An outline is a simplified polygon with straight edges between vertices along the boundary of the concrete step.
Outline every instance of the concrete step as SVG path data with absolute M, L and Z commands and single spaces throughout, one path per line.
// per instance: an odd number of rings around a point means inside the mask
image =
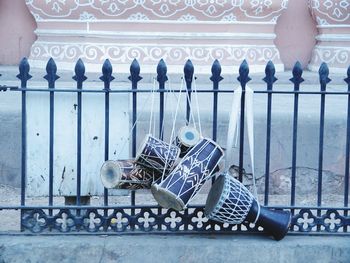
M 57 262 L 66 263 L 81 262 L 118 262 L 123 263 L 132 262 L 157 263 L 172 262 L 176 263 L 181 262 L 191 263 L 198 262 L 231 262 L 268 263 L 272 262 L 287 263 L 327 263 L 331 262 L 344 263 L 350 262 L 350 236 L 298 236 L 288 235 L 283 240 L 278 242 L 264 236 L 236 235 L 197 235 L 141 235 L 95 236 L 84 235 L 80 236 L 0 236 L 0 262 L 12 263 L 33 262 L 42 263 Z

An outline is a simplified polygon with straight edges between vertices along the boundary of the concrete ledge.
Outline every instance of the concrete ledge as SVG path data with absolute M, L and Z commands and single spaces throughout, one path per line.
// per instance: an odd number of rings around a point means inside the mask
M 63 238 L 59 236 L 0 236 L 0 262 L 14 263 L 19 262 L 126 262 L 225 262 L 293 262 L 297 263 L 308 262 L 326 263 L 331 262 L 350 262 L 350 236 L 289 236 L 278 242 L 263 236 L 252 236 L 230 235 L 221 236 L 215 235 L 192 235 L 178 236 L 139 235 L 135 236 L 67 236 Z

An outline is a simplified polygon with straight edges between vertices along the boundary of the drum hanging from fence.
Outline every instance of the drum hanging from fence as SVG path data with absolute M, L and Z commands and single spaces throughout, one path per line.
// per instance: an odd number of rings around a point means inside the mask
M 136 156 L 135 162 L 145 168 L 147 168 L 155 172 L 162 174 L 165 169 L 165 174 L 171 171 L 176 164 L 178 160 L 180 154 L 180 150 L 177 146 L 171 145 L 161 140 L 156 138 L 149 134 L 145 138 Z
M 190 149 L 198 143 L 200 139 L 200 135 L 196 128 L 189 126 L 183 126 L 178 132 L 173 144 L 179 147 L 181 151 L 180 156 L 181 158 L 187 154 Z
M 209 193 L 205 207 L 205 214 L 208 218 L 219 222 L 231 224 L 240 224 L 246 221 L 256 224 L 263 227 L 265 231 L 269 232 L 276 240 L 281 240 L 287 233 L 289 229 L 291 221 L 291 213 L 286 211 L 272 210 L 260 206 L 258 202 L 245 186 L 237 180 L 233 178 L 230 174 L 225 173 L 217 178 Z
M 172 208 L 179 211 L 185 209 L 187 205 L 193 198 L 205 182 L 205 181 L 209 179 L 218 165 L 224 154 L 224 153 L 220 146 L 210 139 L 204 138 L 190 150 L 187 154 L 168 176 L 159 184 L 153 184 L 151 188 L 153 196 L 162 207 L 167 208 Z
M 160 178 L 161 174 L 159 173 L 155 173 L 154 171 L 145 169 L 138 165 L 132 160 L 125 160 L 115 161 L 109 160 L 111 161 L 107 161 L 102 165 L 100 173 L 102 183 L 105 188 L 124 189 L 136 190 L 137 189 L 149 189 L 154 180 Z

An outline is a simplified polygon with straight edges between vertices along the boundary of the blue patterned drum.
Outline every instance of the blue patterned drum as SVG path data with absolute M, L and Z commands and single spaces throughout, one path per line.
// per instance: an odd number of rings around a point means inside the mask
M 188 153 L 167 177 L 159 184 L 153 184 L 151 188 L 152 194 L 159 204 L 161 206 L 165 208 L 172 208 L 179 211 L 183 210 L 198 192 L 202 186 L 211 176 L 222 158 L 224 154 L 223 150 L 212 140 L 204 138 L 191 149 Z
M 140 147 L 138 152 L 136 156 L 135 162 L 145 168 L 150 169 L 159 173 L 162 174 L 165 168 L 166 173 L 170 172 L 174 166 L 175 166 L 180 154 L 180 150 L 177 146 L 171 145 L 165 142 L 150 135 L 147 135 Z

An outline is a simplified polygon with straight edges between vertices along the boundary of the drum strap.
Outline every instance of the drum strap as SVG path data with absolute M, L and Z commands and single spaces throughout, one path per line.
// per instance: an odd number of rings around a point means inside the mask
M 233 159 L 234 144 L 236 136 L 238 121 L 239 114 L 240 112 L 242 91 L 241 87 L 234 91 L 232 105 L 229 122 L 228 133 L 226 147 L 227 147 L 226 152 L 226 167 L 225 171 L 229 169 L 232 163 Z
M 251 88 L 247 86 L 246 89 L 246 105 L 245 109 L 246 117 L 247 132 L 250 157 L 252 173 L 253 187 L 253 193 L 256 198 L 257 198 L 256 178 L 255 177 L 255 167 L 254 162 L 255 164 L 254 155 L 254 116 L 253 97 L 254 93 L 252 89 Z
M 237 126 L 239 123 L 239 119 L 241 108 L 242 87 L 235 90 L 233 97 L 232 106 L 231 110 L 229 123 L 227 140 L 226 161 L 226 170 L 228 170 L 232 164 L 233 160 L 234 145 L 235 139 L 238 135 L 237 136 L 238 131 Z M 245 95 L 246 100 L 245 107 L 245 111 L 247 130 L 250 160 L 252 169 L 253 191 L 254 196 L 257 197 L 256 181 L 255 177 L 254 154 L 254 118 L 253 97 L 254 93 L 252 89 L 247 85 Z
M 260 214 L 261 208 L 259 202 L 257 202 L 258 207 L 258 211 L 256 217 L 256 218 L 253 223 L 255 226 L 257 222 L 260 216 Z

